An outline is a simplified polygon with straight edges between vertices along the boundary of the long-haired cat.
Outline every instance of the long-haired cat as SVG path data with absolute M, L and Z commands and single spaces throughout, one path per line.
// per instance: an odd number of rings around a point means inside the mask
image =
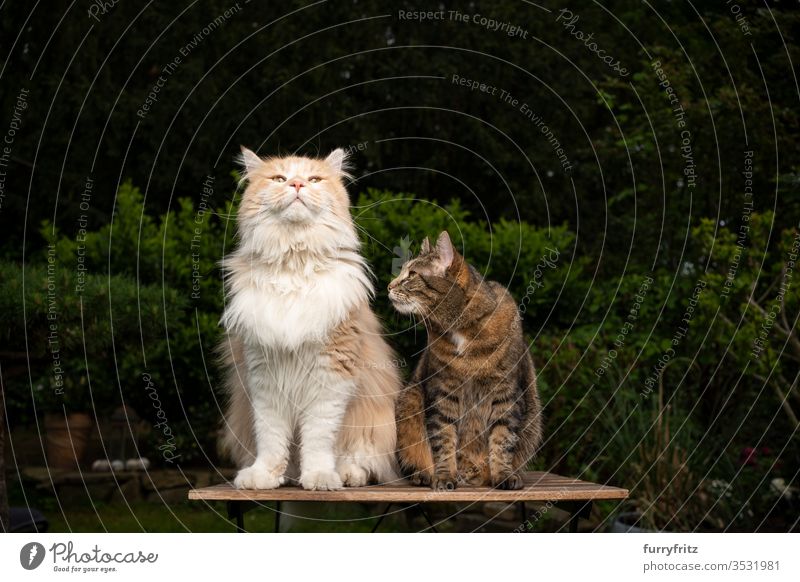
M 541 408 L 537 390 L 534 365 L 524 338 L 518 308 L 508 291 L 499 283 L 485 280 L 454 248 L 447 233 L 442 231 L 434 249 L 425 238 L 419 256 L 406 263 L 399 274 L 389 285 L 389 296 L 398 312 L 420 315 L 428 332 L 428 342 L 409 384 L 397 399 L 398 456 L 402 468 L 414 484 L 430 484 L 433 489 L 453 489 L 459 484 L 486 485 L 515 490 L 523 486 L 522 472 L 540 444 L 542 432 Z
M 349 210 L 349 199 L 343 181 L 346 174 L 345 153 L 339 148 L 324 159 L 291 156 L 262 159 L 244 147 L 241 158 L 247 185 L 238 212 L 238 247 L 223 261 L 227 302 L 221 322 L 227 332 L 220 347 L 227 372 L 225 387 L 228 397 L 222 446 L 240 468 L 233 483 L 238 488 L 273 489 L 296 477 L 305 489 L 332 490 L 346 486 L 362 486 L 371 481 L 386 482 L 396 478 L 394 404 L 401 385 L 391 351 L 381 335 L 381 327 L 368 302 L 374 290 Z

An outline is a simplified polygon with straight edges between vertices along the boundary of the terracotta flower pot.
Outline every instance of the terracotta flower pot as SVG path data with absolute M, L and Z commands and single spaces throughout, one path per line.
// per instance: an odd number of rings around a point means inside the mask
M 47 414 L 44 421 L 46 437 L 46 452 L 48 467 L 52 469 L 76 469 L 82 462 L 93 426 L 92 417 L 86 413 L 69 413 L 66 417 L 61 414 Z

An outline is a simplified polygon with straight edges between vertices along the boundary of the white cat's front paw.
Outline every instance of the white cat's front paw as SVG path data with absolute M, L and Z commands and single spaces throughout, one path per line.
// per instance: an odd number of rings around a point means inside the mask
M 343 484 L 339 474 L 334 471 L 309 471 L 300 475 L 300 483 L 305 490 L 335 490 L 342 489 Z
M 339 474 L 345 486 L 352 487 L 361 487 L 367 485 L 368 479 L 368 474 L 366 470 L 360 466 L 354 463 L 349 463 L 339 468 Z
M 283 475 L 278 475 L 261 465 L 253 465 L 239 471 L 234 480 L 234 486 L 238 489 L 274 489 L 285 483 L 285 479 Z

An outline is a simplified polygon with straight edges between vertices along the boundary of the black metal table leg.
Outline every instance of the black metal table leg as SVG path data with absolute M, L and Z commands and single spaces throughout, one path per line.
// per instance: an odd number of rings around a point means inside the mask
M 228 518 L 235 521 L 236 531 L 238 533 L 245 533 L 244 527 L 242 501 L 232 500 L 227 502 L 227 508 Z
M 371 533 L 375 533 L 378 529 L 391 508 L 395 504 L 390 502 L 386 506 L 373 528 L 372 527 Z
M 281 506 L 281 502 L 276 500 L 275 505 L 274 531 L 274 533 L 280 533 L 280 528 Z
M 425 519 L 429 525 L 433 533 L 439 533 L 432 521 L 429 515 L 425 510 L 422 503 L 415 505 L 415 507 L 422 515 Z
M 592 501 L 590 500 L 585 502 L 577 502 L 570 504 L 571 509 L 570 514 L 568 531 L 571 533 L 577 533 L 579 525 L 580 518 L 588 519 L 591 513 L 592 505 Z

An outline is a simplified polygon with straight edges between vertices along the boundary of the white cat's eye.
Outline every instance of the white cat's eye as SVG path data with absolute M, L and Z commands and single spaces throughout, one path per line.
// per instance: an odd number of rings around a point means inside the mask
M 309 182 L 312 183 L 317 183 L 321 181 L 322 179 L 321 177 L 317 176 L 312 176 L 309 178 Z
M 284 176 L 280 175 L 275 175 L 277 176 L 273 176 L 270 178 L 274 181 L 281 183 L 286 181 L 286 179 Z

